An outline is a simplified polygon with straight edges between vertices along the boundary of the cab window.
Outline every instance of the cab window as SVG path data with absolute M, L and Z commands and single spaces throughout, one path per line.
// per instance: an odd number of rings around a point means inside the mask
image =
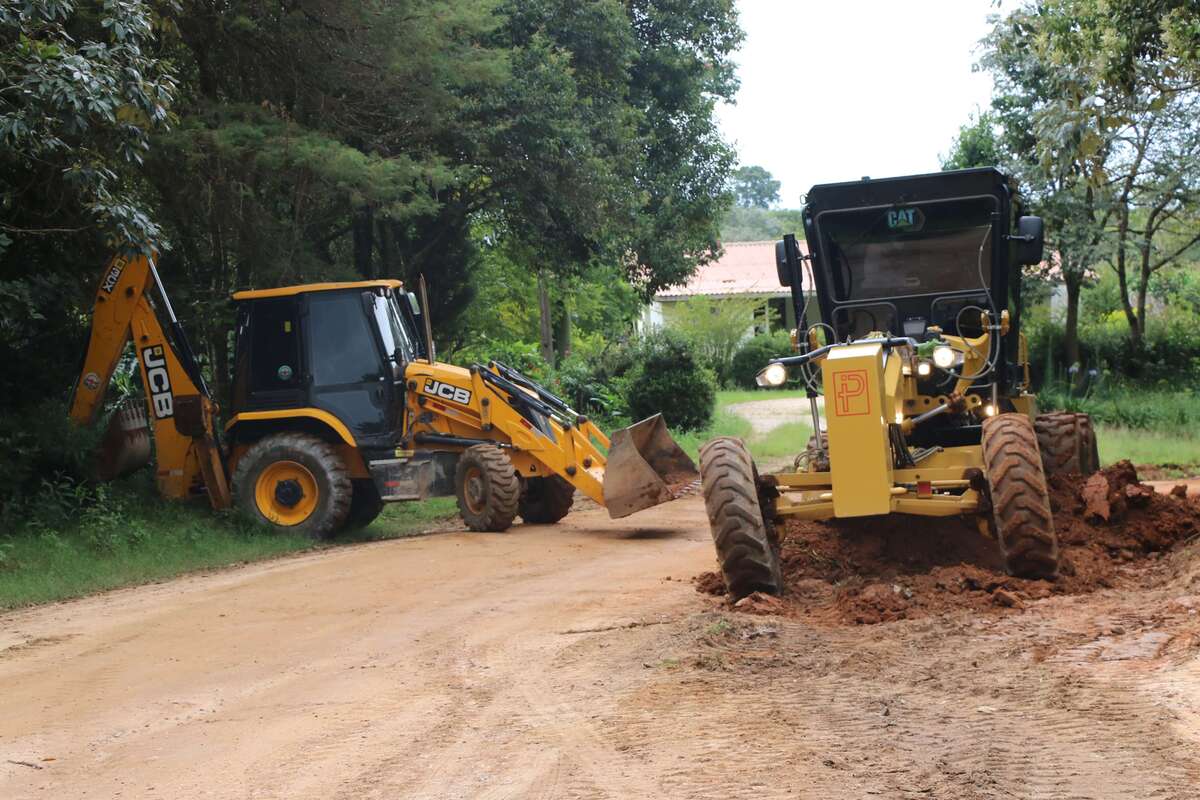
M 324 292 L 308 296 L 308 319 L 311 367 L 314 384 L 321 386 L 357 383 L 377 380 L 382 373 L 380 358 L 359 292 Z

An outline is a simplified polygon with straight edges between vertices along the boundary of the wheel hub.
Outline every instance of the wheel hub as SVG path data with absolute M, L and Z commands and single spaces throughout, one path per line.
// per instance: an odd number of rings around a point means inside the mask
M 297 480 L 288 478 L 277 482 L 275 489 L 275 500 L 281 505 L 288 508 L 293 508 L 302 500 L 304 495 L 303 490 L 300 484 Z
M 259 474 L 255 482 L 254 491 L 257 508 L 265 519 L 275 525 L 291 526 L 303 523 L 316 511 L 319 504 L 320 492 L 313 472 L 297 461 L 282 460 L 267 465 Z

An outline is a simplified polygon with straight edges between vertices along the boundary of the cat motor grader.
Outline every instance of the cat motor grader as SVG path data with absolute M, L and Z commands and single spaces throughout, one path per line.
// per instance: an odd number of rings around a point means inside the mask
M 1052 579 L 1058 571 L 1058 549 L 1045 477 L 1052 472 L 1090 472 L 1099 468 L 1094 431 L 1086 414 L 1040 414 L 1030 391 L 1026 343 L 1019 331 L 1020 267 L 1042 261 L 1044 227 L 1039 217 L 1019 216 L 1014 183 L 991 168 L 814 186 L 808 195 L 802 220 L 810 254 L 802 254 L 793 234 L 777 244 L 776 259 L 780 284 L 790 287 L 797 320 L 796 354 L 771 361 L 757 375 L 760 386 L 778 386 L 796 374 L 806 383 L 814 434 L 792 471 L 761 476 L 742 441 L 728 436 L 707 442 L 700 454 L 702 486 L 718 558 L 729 591 L 736 599 L 756 591 L 778 594 L 783 590 L 776 522 L 789 517 L 811 520 L 869 519 L 877 515 L 902 514 L 914 517 L 972 517 L 983 534 L 996 538 L 1012 574 Z M 805 265 L 822 320 L 810 327 L 802 278 Z
M 222 431 L 217 428 L 218 409 L 160 280 L 153 255 L 132 249 L 116 256 L 105 271 L 96 294 L 87 354 L 71 400 L 70 416 L 81 424 L 92 424 L 103 407 L 105 391 L 131 340 L 146 402 L 128 401 L 111 417 L 96 464 L 101 479 L 128 473 L 150 460 L 152 430 L 157 487 L 164 497 L 181 499 L 204 494 L 216 510 L 235 506 L 262 523 L 319 538 L 370 523 L 388 502 L 455 495 L 464 521 L 475 531 L 505 531 L 518 515 L 530 523 L 554 523 L 567 514 L 577 489 L 618 517 L 673 499 L 697 477 L 694 462 L 672 441 L 660 414 L 614 433 L 611 440 L 588 418 L 526 376 L 496 361 L 464 368 L 436 361 L 428 317 L 416 297 L 395 280 L 311 284 L 233 293 L 237 314 L 231 414 Z M 169 323 L 160 324 L 159 304 Z

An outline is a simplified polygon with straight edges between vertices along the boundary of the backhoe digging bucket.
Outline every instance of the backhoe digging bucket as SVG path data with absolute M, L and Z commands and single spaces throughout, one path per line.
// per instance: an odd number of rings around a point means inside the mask
M 129 399 L 121 403 L 111 417 L 101 441 L 95 464 L 97 478 L 102 481 L 114 480 L 139 468 L 149 462 L 151 453 L 149 426 L 144 403 L 138 399 Z
M 606 506 L 612 518 L 625 517 L 638 511 L 678 498 L 699 476 L 696 465 L 671 437 L 660 413 L 628 427 L 617 430 L 612 435 L 603 484 L 603 494 Z

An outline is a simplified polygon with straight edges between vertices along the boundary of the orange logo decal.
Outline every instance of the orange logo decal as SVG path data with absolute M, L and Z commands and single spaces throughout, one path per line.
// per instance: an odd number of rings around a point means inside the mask
M 866 415 L 871 412 L 871 405 L 868 390 L 868 375 L 866 370 L 845 370 L 833 373 L 834 393 L 834 413 L 839 416 L 849 416 Z

